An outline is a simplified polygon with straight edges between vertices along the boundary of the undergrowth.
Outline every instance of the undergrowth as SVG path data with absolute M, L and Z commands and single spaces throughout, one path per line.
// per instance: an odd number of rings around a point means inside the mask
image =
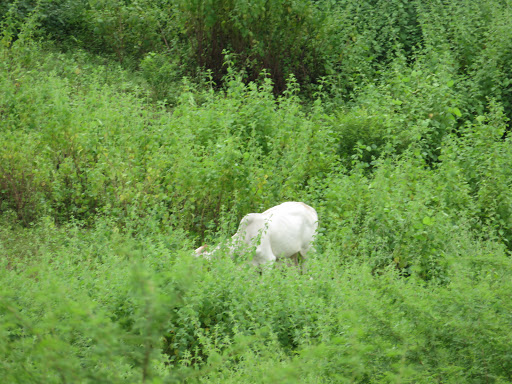
M 245 2 L 119 1 L 16 0 L 0 5 L 0 379 L 7 383 L 65 382 L 344 383 L 506 383 L 512 381 L 510 285 L 512 234 L 510 117 L 510 3 L 499 1 L 297 1 Z M 220 250 L 211 261 L 193 257 L 193 249 L 205 242 L 221 243 L 234 233 L 245 213 L 262 211 L 284 201 L 304 201 L 318 210 L 319 229 L 305 274 L 285 267 L 256 270 L 247 265 L 248 254 L 231 259 Z

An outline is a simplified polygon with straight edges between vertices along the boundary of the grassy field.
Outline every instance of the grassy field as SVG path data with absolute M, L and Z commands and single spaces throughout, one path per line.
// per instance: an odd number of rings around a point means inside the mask
M 0 382 L 13 383 L 512 383 L 512 194 L 512 147 L 509 136 L 512 113 L 512 4 L 509 0 L 343 1 L 273 0 L 269 1 L 93 0 L 16 0 L 0 6 Z M 211 261 L 193 258 L 193 249 L 204 243 L 222 243 L 234 233 L 245 213 L 262 211 L 284 201 L 304 201 L 319 212 L 319 232 L 305 275 L 292 268 L 269 269 L 260 273 L 247 265 L 250 253 L 230 258 L 221 249 Z

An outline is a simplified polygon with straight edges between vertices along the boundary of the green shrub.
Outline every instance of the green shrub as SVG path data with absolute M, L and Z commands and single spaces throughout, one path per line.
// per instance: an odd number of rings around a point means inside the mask
M 91 230 L 74 223 L 59 228 L 48 217 L 30 229 L 16 227 L 4 215 L 0 229 L 1 251 L 9 257 L 2 259 L 0 333 L 1 377 L 12 382 L 39 381 L 118 382 L 198 379 L 207 382 L 293 382 L 300 378 L 308 383 L 331 380 L 357 382 L 411 380 L 427 383 L 430 379 L 505 382 L 510 379 L 507 290 L 511 265 L 503 249 L 488 242 L 459 237 L 467 250 L 452 268 L 450 284 L 440 286 L 412 278 L 405 280 L 390 270 L 376 276 L 365 263 L 338 264 L 338 252 L 332 251 L 312 255 L 307 275 L 300 275 L 293 269 L 268 270 L 260 275 L 250 268 L 244 268 L 219 253 L 211 264 L 191 258 L 190 243 L 178 232 L 161 233 L 149 231 L 135 238 L 123 232 L 113 220 L 100 220 Z M 32 255 L 20 259 L 19 254 Z
M 149 52 L 166 48 L 162 39 L 166 39 L 162 18 L 171 16 L 165 13 L 170 6 L 164 1 L 142 1 L 129 2 L 114 0 L 89 0 L 89 8 L 85 14 L 90 43 L 98 52 L 114 54 L 118 61 L 129 65 L 131 61 L 135 65 Z
M 461 95 L 455 87 L 456 81 L 450 57 L 444 58 L 436 58 L 443 63 L 432 63 L 430 55 L 426 54 L 418 58 L 415 64 L 411 66 L 407 64 L 403 57 L 397 57 L 390 65 L 388 70 L 384 72 L 381 81 L 377 84 L 369 83 L 362 89 L 357 98 L 358 106 L 354 111 L 360 115 L 359 109 L 373 117 L 373 121 L 369 122 L 372 132 L 368 142 L 364 142 L 369 134 L 363 130 L 351 140 L 366 146 L 374 145 L 373 152 L 377 158 L 384 149 L 386 153 L 400 154 L 411 147 L 420 147 L 422 155 L 430 162 L 436 163 L 443 138 L 458 128 L 458 120 L 467 114 Z
M 179 1 L 177 18 L 185 30 L 190 41 L 198 65 L 212 70 L 214 81 L 220 83 L 225 71 L 223 67 L 224 61 L 224 51 L 228 50 L 238 56 L 239 65 L 247 71 L 249 80 L 256 80 L 263 69 L 268 70 L 276 88 L 280 92 L 285 89 L 286 80 L 290 74 L 295 74 L 302 84 L 316 78 L 323 69 L 324 56 L 321 51 L 321 46 L 316 43 L 323 38 L 323 25 L 326 15 L 317 4 L 309 1 L 282 1 L 234 2 L 222 0 L 220 1 Z
M 7 231 L 3 225 L 0 234 L 6 258 L 2 258 L 2 312 L 0 319 L 2 366 L 0 370 L 3 381 L 16 382 L 38 381 L 115 382 L 147 380 L 170 373 L 165 367 L 168 358 L 162 353 L 162 337 L 183 294 L 191 284 L 193 278 L 185 257 L 181 264 L 174 255 L 179 254 L 183 239 L 179 232 L 156 235 L 149 241 L 136 242 L 124 233 L 110 220 L 101 221 L 92 229 L 86 230 L 76 223 L 57 228 L 52 220 L 47 218 L 28 231 L 14 227 Z M 30 257 L 19 258 L 22 253 L 30 253 Z
M 170 57 L 170 55 L 150 52 L 144 58 L 140 64 L 142 74 L 152 89 L 153 97 L 157 100 L 165 100 L 174 104 L 180 93 L 179 85 L 184 72 L 179 69 L 179 64 Z
M 465 79 L 460 85 L 466 105 L 472 116 L 485 114 L 488 103 L 487 98 L 495 98 L 502 102 L 507 116 L 512 117 L 510 101 L 510 54 L 510 41 L 508 37 L 512 28 L 509 5 L 499 1 L 486 0 L 482 1 L 447 2 L 437 1 L 422 3 L 420 17 L 425 42 L 437 51 L 451 51 L 455 60 L 457 72 Z
M 0 9 L 0 19 L 10 27 L 3 33 L 9 33 L 13 39 L 19 38 L 19 33 L 23 34 L 27 27 L 34 28 L 31 32 L 38 36 L 48 36 L 61 42 L 68 42 L 72 40 L 76 41 L 83 36 L 85 28 L 85 16 L 88 6 L 88 0 L 73 1 L 67 0 L 6 0 Z
M 475 227 L 483 226 L 485 234 L 496 234 L 510 247 L 512 238 L 511 225 L 511 204 L 508 191 L 512 176 L 507 165 L 512 157 L 509 139 L 503 140 L 503 136 L 507 127 L 508 119 L 504 114 L 503 106 L 491 100 L 488 114 L 476 117 L 474 123 L 468 123 L 465 127 L 461 138 L 453 138 L 447 143 L 443 156 L 443 170 L 460 173 L 467 184 L 474 203 Z
M 361 162 L 370 166 L 380 155 L 384 148 L 386 141 L 385 132 L 387 131 L 385 118 L 377 115 L 370 115 L 367 111 L 355 108 L 347 112 L 341 111 L 334 122 L 337 136 L 338 134 L 338 154 L 346 167 L 350 168 L 357 162 Z
M 7 112 L 3 127 L 6 143 L 3 156 L 7 159 L 12 157 L 12 147 L 20 148 L 18 156 L 25 159 L 5 162 L 2 167 L 3 192 L 10 207 L 23 217 L 24 206 L 29 203 L 31 220 L 43 214 L 51 214 L 62 223 L 72 217 L 92 221 L 97 213 L 114 215 L 125 221 L 152 213 L 200 235 L 215 228 L 222 209 L 228 206 L 236 222 L 248 211 L 265 208 L 284 199 L 300 199 L 311 177 L 329 172 L 334 155 L 335 146 L 321 108 L 308 118 L 296 95 L 296 86 L 290 79 L 290 91 L 279 100 L 272 95 L 272 85 L 268 79 L 260 85 L 253 83 L 246 85 L 234 74 L 223 93 L 216 94 L 210 87 L 201 92 L 185 81 L 176 100 L 177 105 L 172 114 L 137 97 L 138 88 L 130 89 L 131 95 L 127 94 L 124 87 L 101 84 L 103 73 L 80 67 L 80 63 L 61 58 L 60 76 L 47 61 L 49 72 L 36 77 L 27 69 L 15 65 L 16 77 L 4 72 L 4 108 Z
M 511 212 L 508 78 L 509 10 L 502 1 L 283 2 L 257 3 L 144 1 L 40 2 L 15 1 L 0 5 L 3 29 L 0 66 L 0 382 L 299 382 L 451 382 L 511 382 L 510 335 Z M 286 200 L 305 201 L 318 210 L 320 228 L 304 274 L 286 266 L 256 270 L 246 265 L 251 251 L 228 257 L 222 246 L 211 261 L 193 258 L 193 248 L 205 240 L 221 244 L 235 232 L 242 215 L 263 210 Z

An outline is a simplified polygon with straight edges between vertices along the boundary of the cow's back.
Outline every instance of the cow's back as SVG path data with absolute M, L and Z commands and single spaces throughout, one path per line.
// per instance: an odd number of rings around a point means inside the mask
M 287 202 L 269 209 L 261 214 L 265 217 L 266 229 L 264 236 L 268 236 L 273 253 L 277 258 L 284 257 L 289 257 L 297 253 L 301 253 L 304 257 L 310 247 L 316 233 L 318 222 L 318 217 L 316 212 L 312 207 L 300 202 Z

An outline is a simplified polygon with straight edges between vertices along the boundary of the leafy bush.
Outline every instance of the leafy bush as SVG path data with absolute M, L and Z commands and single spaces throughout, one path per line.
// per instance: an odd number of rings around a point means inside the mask
M 225 49 L 237 55 L 240 66 L 247 71 L 249 80 L 256 80 L 263 69 L 267 69 L 277 90 L 282 92 L 285 88 L 286 80 L 290 74 L 294 74 L 302 84 L 316 78 L 322 71 L 324 56 L 321 51 L 321 46 L 316 43 L 323 38 L 323 25 L 326 15 L 315 3 L 308 1 L 281 0 L 252 2 L 246 1 L 221 1 L 178 1 L 178 19 L 184 28 L 191 42 L 197 64 L 213 71 L 214 80 L 219 84 L 225 71 L 223 67 Z
M 10 29 L 4 32 L 13 34 L 15 39 L 21 30 L 27 27 L 26 22 L 31 20 L 36 23 L 36 28 L 35 32 L 39 35 L 44 34 L 48 35 L 57 40 L 64 42 L 70 39 L 76 40 L 82 36 L 85 28 L 84 21 L 84 17 L 88 7 L 88 0 L 73 1 L 67 0 L 9 0 L 4 2 L 0 11 L 0 18 L 5 23 L 10 24 Z
M 2 380 L 14 382 L 38 381 L 53 382 L 65 381 L 95 382 L 102 380 L 113 382 L 147 380 L 163 369 L 166 358 L 159 351 L 160 339 L 169 315 L 190 283 L 190 274 L 184 264 L 169 269 L 169 250 L 160 240 L 139 250 L 128 238 L 121 236 L 114 226 L 104 224 L 89 232 L 71 224 L 62 229 L 56 228 L 51 220 L 46 220 L 30 231 L 34 234 L 26 239 L 25 246 L 34 248 L 30 260 L 21 260 L 7 245 L 4 250 L 8 256 L 2 263 L 2 303 L 1 328 Z M 1 237 L 17 235 L 17 231 L 9 232 L 4 230 Z M 158 281 L 148 276 L 160 269 Z M 171 236 L 176 241 L 180 236 Z
M 147 105 L 141 98 L 127 94 L 124 89 L 100 84 L 103 73 L 71 71 L 71 76 L 84 90 L 75 94 L 73 87 L 53 72 L 37 79 L 24 68 L 13 64 L 18 77 L 4 76 L 5 108 L 10 111 L 3 129 L 13 137 L 4 148 L 4 157 L 9 158 L 12 146 L 23 147 L 22 142 L 33 140 L 35 146 L 19 153 L 26 161 L 7 163 L 1 170 L 1 179 L 20 178 L 13 181 L 25 192 L 22 201 L 31 201 L 31 215 L 51 214 L 62 222 L 72 217 L 90 220 L 99 212 L 126 219 L 158 212 L 164 221 L 175 220 L 177 225 L 201 234 L 215 222 L 223 207 L 229 206 L 239 219 L 249 210 L 263 208 L 263 201 L 267 200 L 266 206 L 282 199 L 298 199 L 310 177 L 329 170 L 335 148 L 320 111 L 309 120 L 293 91 L 294 83 L 290 83 L 290 92 L 278 101 L 273 97 L 271 82 L 245 85 L 234 75 L 223 94 L 215 94 L 211 89 L 200 92 L 185 83 L 172 114 L 160 108 Z M 21 217 L 24 204 L 16 195 L 18 191 L 4 180 L 6 198 Z M 39 183 L 26 186 L 29 181 L 22 175 L 34 175 Z M 279 168 L 286 182 L 271 175 Z M 311 137 L 317 137 L 319 141 L 314 145 L 309 144 Z M 81 76 L 87 76 L 87 81 L 81 84 Z M 15 133 L 15 126 L 24 128 Z M 64 61 L 64 65 L 78 65 Z
M 509 76 L 510 8 L 503 1 L 374 1 L 230 3 L 226 2 L 120 1 L 52 2 L 45 0 L 1 3 L 2 39 L 0 50 L 0 371 L 0 382 L 359 382 L 512 382 L 510 323 L 511 175 Z M 286 266 L 256 270 L 246 265 L 252 253 L 242 251 L 232 259 L 220 248 L 211 261 L 194 258 L 192 249 L 205 240 L 222 244 L 236 229 L 242 216 L 288 200 L 305 201 L 319 211 L 319 230 L 304 274 Z
M 421 21 L 426 43 L 431 46 L 437 51 L 441 50 L 453 52 L 457 70 L 463 77 L 461 91 L 472 116 L 485 114 L 488 104 L 487 98 L 498 98 L 505 108 L 506 115 L 511 119 L 512 113 L 509 94 L 510 73 L 509 68 L 510 62 L 509 51 L 511 24 L 509 4 L 498 1 L 449 2 L 435 1 L 422 4 Z
M 507 128 L 508 117 L 504 116 L 503 107 L 495 102 L 491 102 L 489 107 L 490 113 L 477 117 L 474 123 L 466 125 L 461 138 L 452 138 L 446 146 L 444 155 L 443 166 L 446 170 L 455 171 L 461 174 L 468 186 L 475 205 L 475 216 L 479 219 L 474 225 L 486 227 L 485 233 L 492 233 L 498 235 L 510 249 L 512 237 L 510 223 L 512 219 L 510 207 L 512 206 L 508 194 L 509 186 L 512 180 L 512 176 L 507 165 L 510 160 L 511 155 L 509 139 L 503 140 L 504 133 Z
M 180 92 L 179 86 L 183 75 L 179 68 L 179 64 L 171 59 L 169 55 L 150 52 L 144 58 L 140 64 L 141 71 L 143 76 L 147 81 L 151 88 L 153 96 L 156 100 L 162 100 L 170 102 L 176 102 Z
M 2 313 L 0 317 L 2 378 L 11 381 L 69 381 L 93 382 L 104 380 L 111 382 L 197 379 L 206 382 L 294 382 L 299 377 L 308 382 L 336 379 L 359 382 L 409 380 L 426 383 L 433 378 L 481 381 L 485 378 L 497 382 L 510 380 L 508 301 L 510 262 L 502 250 L 489 242 L 458 238 L 469 249 L 450 270 L 451 282 L 444 286 L 433 284 L 427 287 L 422 280 L 401 278 L 391 270 L 376 276 L 365 263 L 349 263 L 340 269 L 337 252 L 330 251 L 314 255 L 310 261 L 308 275 L 300 275 L 293 269 L 266 270 L 261 276 L 252 269 L 234 265 L 232 260 L 219 253 L 212 264 L 192 258 L 183 234 L 170 230 L 165 233 L 149 231 L 134 238 L 120 229 L 114 220 L 101 220 L 89 230 L 74 222 L 58 228 L 48 217 L 30 229 L 19 228 L 3 215 L 0 233 L 3 254 L 1 279 Z
M 166 40 L 166 33 L 165 28 L 168 21 L 163 19 L 171 17 L 168 14 L 170 6 L 166 1 L 143 0 L 134 2 L 128 2 L 116 0 L 90 0 L 86 16 L 89 38 L 94 48 L 99 51 L 113 54 L 120 62 L 131 61 L 136 65 L 149 51 L 162 50 L 170 43 Z

